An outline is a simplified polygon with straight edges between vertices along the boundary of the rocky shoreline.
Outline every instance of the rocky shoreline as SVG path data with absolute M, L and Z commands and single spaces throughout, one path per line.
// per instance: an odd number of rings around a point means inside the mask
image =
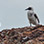
M 39 26 L 32 27 L 28 27 L 18 28 L 6 29 L 1 31 L 0 34 L 0 44 L 44 44 L 44 26 L 43 25 L 39 25 Z

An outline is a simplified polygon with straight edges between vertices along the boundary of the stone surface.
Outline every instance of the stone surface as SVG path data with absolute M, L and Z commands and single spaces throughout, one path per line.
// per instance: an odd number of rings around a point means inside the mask
M 44 44 L 44 26 L 43 25 L 39 25 L 39 26 L 32 27 L 28 27 L 18 28 L 7 29 L 6 31 L 6 29 L 1 31 L 0 34 L 0 44 Z

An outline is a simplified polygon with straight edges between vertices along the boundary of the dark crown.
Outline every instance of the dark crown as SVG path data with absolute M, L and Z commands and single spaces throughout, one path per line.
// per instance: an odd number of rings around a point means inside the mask
M 32 10 L 32 7 L 29 7 L 28 10 Z

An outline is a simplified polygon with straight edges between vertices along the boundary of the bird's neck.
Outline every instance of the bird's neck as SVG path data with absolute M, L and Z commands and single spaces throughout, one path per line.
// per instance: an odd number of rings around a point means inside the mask
M 29 10 L 28 12 L 33 13 L 34 11 L 33 10 Z

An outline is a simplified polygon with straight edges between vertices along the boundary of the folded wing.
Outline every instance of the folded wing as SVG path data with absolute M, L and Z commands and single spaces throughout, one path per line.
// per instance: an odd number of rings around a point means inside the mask
M 34 15 L 35 17 L 38 21 L 38 23 L 40 23 L 39 19 L 35 13 Z

